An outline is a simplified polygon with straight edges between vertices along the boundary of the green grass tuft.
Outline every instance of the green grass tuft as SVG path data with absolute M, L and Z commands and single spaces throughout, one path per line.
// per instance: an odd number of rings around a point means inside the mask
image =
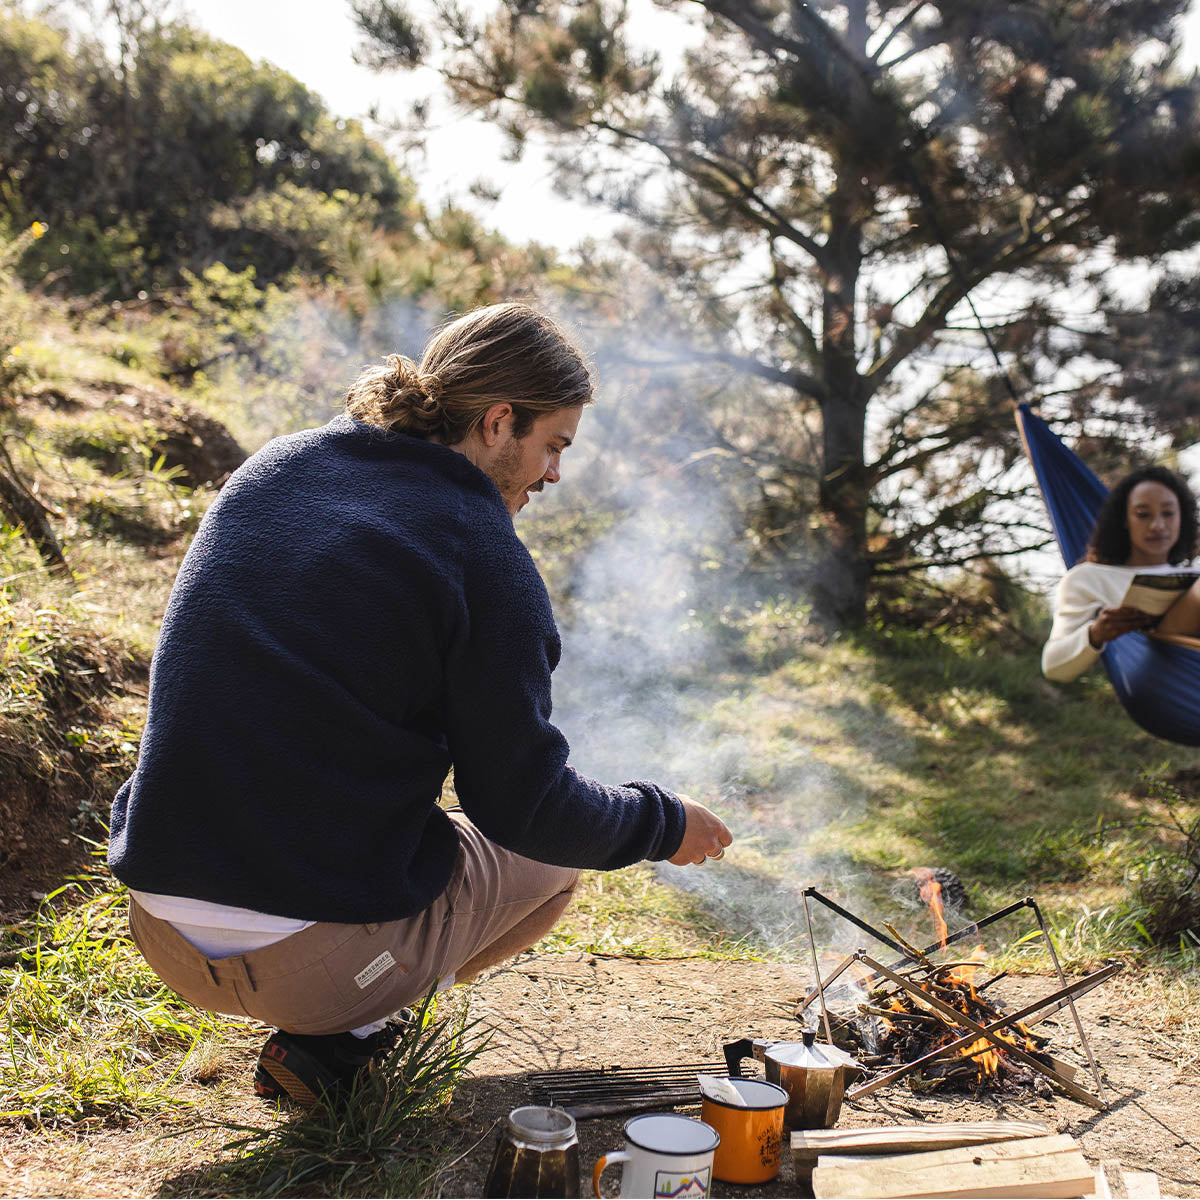
M 465 1005 L 446 1015 L 432 992 L 417 1011 L 417 1020 L 379 1067 L 360 1080 L 344 1101 L 265 1128 L 229 1122 L 213 1124 L 236 1135 L 222 1149 L 232 1157 L 174 1180 L 161 1194 L 199 1196 L 422 1196 L 432 1194 L 437 1165 L 450 1153 L 444 1117 L 456 1083 L 485 1044 L 468 1021 Z
M 19 1120 L 35 1126 L 102 1120 L 116 1123 L 182 1103 L 172 1088 L 186 1052 L 230 1022 L 190 1007 L 163 986 L 147 966 L 128 935 L 125 892 L 90 878 L 70 882 L 45 900 L 34 919 L 5 931 L 12 965 L 0 971 L 4 997 L 0 1017 L 5 1031 L 0 1058 L 0 1120 Z

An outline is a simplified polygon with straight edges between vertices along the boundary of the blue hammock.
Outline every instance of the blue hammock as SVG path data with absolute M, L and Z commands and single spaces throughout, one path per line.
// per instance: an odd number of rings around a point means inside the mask
M 1193 647 L 1135 632 L 1119 637 L 1108 644 L 1100 657 L 1116 694 L 1130 717 L 1147 732 L 1169 741 L 1189 746 L 1200 746 L 1200 652 Z M 1070 568 L 1085 554 L 1090 533 L 1108 489 L 1025 403 L 1017 408 L 1017 423 L 1050 519 L 1065 564 Z

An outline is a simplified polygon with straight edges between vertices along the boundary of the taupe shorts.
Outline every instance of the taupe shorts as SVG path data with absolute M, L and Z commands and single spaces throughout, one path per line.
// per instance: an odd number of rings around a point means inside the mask
M 130 921 L 132 936 L 146 960 L 167 986 L 201 1009 L 250 1017 L 301 1035 L 336 1033 L 368 1024 L 420 1000 L 436 982 L 458 971 L 463 965 L 549 901 L 559 900 L 576 886 L 578 871 L 537 862 L 505 850 L 487 839 L 459 812 L 449 813 L 458 826 L 460 853 L 447 889 L 425 911 L 405 920 L 375 924 L 317 923 L 274 944 L 242 954 L 212 960 L 194 947 L 167 922 L 154 917 L 131 900 Z

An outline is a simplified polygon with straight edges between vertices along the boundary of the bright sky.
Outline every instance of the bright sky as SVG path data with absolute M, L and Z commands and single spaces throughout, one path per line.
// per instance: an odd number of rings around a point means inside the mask
M 353 62 L 358 35 L 346 0 L 306 0 L 291 17 L 278 0 L 178 0 L 199 25 L 221 39 L 240 47 L 253 59 L 267 59 L 284 69 L 321 95 L 332 112 L 340 116 L 363 116 L 375 105 L 383 117 L 404 111 L 414 98 L 437 94 L 438 84 L 430 71 L 394 71 L 378 75 Z M 569 249 L 585 237 L 609 233 L 619 222 L 609 211 L 566 200 L 553 191 L 549 164 L 535 151 L 517 165 L 502 161 L 503 137 L 479 121 L 460 120 L 446 123 L 439 136 L 429 138 L 427 157 L 402 162 L 428 204 L 454 197 L 478 211 L 487 224 L 516 242 L 534 240 Z M 632 0 L 633 23 L 638 37 L 668 59 L 682 50 L 679 21 L 647 0 Z M 1200 65 L 1200 0 L 1196 0 L 1184 28 L 1184 60 Z M 466 195 L 469 185 L 480 178 L 505 184 L 499 202 L 484 206 Z M 481 11 L 491 10 L 491 0 L 468 0 L 468 7 Z M 412 6 L 418 11 L 427 0 L 419 0 Z
M 382 119 L 405 112 L 413 100 L 438 94 L 438 78 L 429 70 L 373 72 L 353 62 L 353 52 L 360 39 L 347 0 L 309 0 L 296 20 L 283 18 L 278 0 L 178 0 L 182 10 L 213 35 L 243 49 L 251 58 L 272 61 L 321 95 L 329 109 L 338 116 L 363 117 L 374 106 Z M 550 164 L 534 149 L 516 164 L 503 160 L 504 137 L 479 120 L 452 119 L 447 115 L 438 135 L 428 137 L 426 156 L 399 162 L 417 183 L 422 198 L 431 205 L 453 197 L 479 212 L 485 223 L 516 242 L 534 240 L 568 250 L 587 236 L 602 236 L 620 222 L 610 211 L 568 200 L 553 191 Z M 679 22 L 644 0 L 633 0 L 635 33 L 667 56 L 680 51 Z M 499 201 L 488 205 L 467 195 L 468 186 L 479 179 L 504 186 Z M 493 8 L 492 0 L 469 0 L 466 6 L 485 13 Z M 411 6 L 418 13 L 427 0 L 419 0 Z M 365 121 L 372 134 L 380 132 Z

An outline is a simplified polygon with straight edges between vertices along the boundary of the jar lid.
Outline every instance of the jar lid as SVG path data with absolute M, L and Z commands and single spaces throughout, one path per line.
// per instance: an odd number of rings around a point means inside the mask
M 568 1141 L 576 1135 L 576 1119 L 561 1108 L 531 1105 L 515 1108 L 508 1114 L 507 1123 L 509 1131 L 522 1141 L 534 1144 L 555 1145 Z

